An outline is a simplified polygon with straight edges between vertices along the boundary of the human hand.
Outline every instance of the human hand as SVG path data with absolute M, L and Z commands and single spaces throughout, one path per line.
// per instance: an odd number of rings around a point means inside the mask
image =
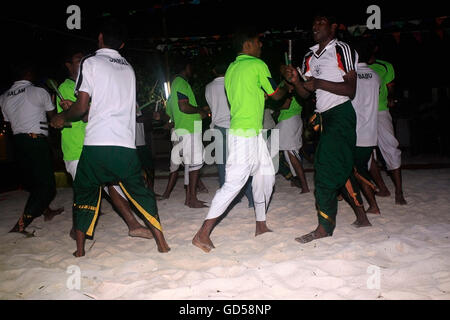
M 60 105 L 63 110 L 67 110 L 71 107 L 74 102 L 69 100 L 61 100 L 59 104 L 60 104 Z
M 200 109 L 198 113 L 200 114 L 202 120 L 203 119 L 207 117 L 208 117 L 208 113 L 202 109 Z
M 57 114 L 51 118 L 50 123 L 51 126 L 57 129 L 60 129 L 64 127 L 65 118 L 63 113 L 59 113 Z
M 313 77 L 309 77 L 308 80 L 309 81 L 304 82 L 303 85 L 305 89 L 312 92 L 316 90 L 317 88 L 317 79 Z
M 280 67 L 280 71 L 283 77 L 289 82 L 294 84 L 295 83 L 299 82 L 299 75 L 296 69 L 291 65 L 283 65 Z

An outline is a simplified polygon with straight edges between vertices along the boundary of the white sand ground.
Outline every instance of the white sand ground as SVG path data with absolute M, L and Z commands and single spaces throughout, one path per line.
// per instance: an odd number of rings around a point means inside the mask
M 171 251 L 167 254 L 158 253 L 154 241 L 128 237 L 126 225 L 104 199 L 102 206 L 103 213 L 95 231 L 95 241 L 86 242 L 87 256 L 77 259 L 72 256 L 76 243 L 67 235 L 71 225 L 72 189 L 60 189 L 51 207 L 65 206 L 66 212 L 45 223 L 42 217 L 35 220 L 29 228 L 36 231 L 36 237 L 30 239 L 18 234 L 7 233 L 21 214 L 28 193 L 17 191 L 0 195 L 0 299 L 256 299 L 450 299 L 450 169 L 403 171 L 404 189 L 408 206 L 395 206 L 393 198 L 378 198 L 382 216 L 370 216 L 373 228 L 354 229 L 351 225 L 355 218 L 347 203 L 340 202 L 336 229 L 333 237 L 302 245 L 294 241 L 295 237 L 311 231 L 317 224 L 313 193 L 302 195 L 279 175 L 276 181 L 276 189 L 268 215 L 268 225 L 275 231 L 254 238 L 254 213 L 247 208 L 245 198 L 214 230 L 211 237 L 217 249 L 207 254 L 190 243 L 207 213 L 207 209 L 191 209 L 184 206 L 184 194 L 180 178 L 171 199 L 158 202 L 161 220 Z M 81 272 L 80 290 L 69 290 L 66 283 L 72 275 L 66 272 L 74 264 Z M 211 192 L 199 195 L 201 199 L 211 201 L 217 186 L 217 178 L 211 177 L 203 179 Z M 167 180 L 156 180 L 156 191 L 162 193 Z M 312 187 L 312 173 L 307 173 L 308 182 Z M 375 280 L 379 269 L 379 289 Z M 392 189 L 391 181 L 385 176 L 386 183 Z

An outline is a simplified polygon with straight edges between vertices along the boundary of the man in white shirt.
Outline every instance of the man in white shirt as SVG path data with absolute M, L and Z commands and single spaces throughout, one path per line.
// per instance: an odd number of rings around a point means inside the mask
M 354 209 L 357 219 L 354 224 L 361 227 L 370 225 L 363 207 L 358 184 L 353 174 L 354 160 L 356 144 L 356 115 L 350 100 L 355 96 L 357 73 L 356 75 L 357 53 L 349 45 L 336 39 L 335 34 L 338 25 L 335 18 L 330 14 L 317 14 L 314 19 L 312 28 L 314 40 L 317 44 L 305 55 L 301 72 L 309 79 L 305 82 L 301 82 L 297 70 L 290 65 L 282 68 L 282 72 L 286 79 L 294 85 L 297 93 L 303 98 L 308 98 L 313 91 L 316 95 L 317 117 L 320 121 L 322 130 L 315 156 L 315 195 L 319 224 L 315 230 L 294 240 L 305 243 L 332 235 L 336 225 L 337 205 L 337 195 L 341 192 Z
M 25 61 L 14 66 L 14 75 L 18 81 L 14 82 L 13 86 L 0 97 L 0 106 L 5 121 L 10 122 L 13 135 L 15 157 L 25 181 L 25 187 L 30 193 L 23 214 L 10 232 L 18 232 L 30 235 L 25 229 L 35 218 L 44 215 L 45 221 L 50 220 L 56 215 L 62 212 L 63 208 L 52 210 L 48 207 L 56 194 L 56 186 L 52 162 L 50 146 L 47 139 L 48 131 L 40 127 L 46 126 L 40 123 L 45 122 L 56 114 L 54 105 L 48 92 L 42 88 L 36 87 L 32 84 L 35 74 L 32 63 Z
M 364 195 L 368 201 L 369 207 L 366 212 L 368 213 L 381 214 L 375 198 L 375 192 L 376 187 L 372 182 L 372 178 L 369 172 L 369 165 L 373 151 L 377 144 L 377 126 L 378 104 L 380 88 L 380 79 L 376 72 L 371 69 L 367 64 L 370 57 L 370 41 L 367 39 L 362 39 L 356 44 L 359 57 L 359 62 L 357 66 L 357 85 L 355 97 L 352 101 L 357 117 L 356 132 L 357 136 L 355 156 L 355 175 L 359 182 Z
M 50 123 L 56 128 L 61 128 L 65 121 L 71 121 L 79 119 L 89 112 L 83 149 L 77 169 L 77 173 L 74 183 L 74 213 L 76 233 L 77 250 L 73 253 L 75 257 L 84 256 L 85 235 L 92 236 L 97 219 L 101 199 L 100 195 L 102 186 L 106 184 L 119 184 L 123 192 L 137 209 L 155 237 L 159 252 L 168 252 L 170 249 L 164 238 L 157 209 L 154 193 L 145 187 L 141 174 L 141 166 L 135 146 L 136 104 L 136 83 L 134 71 L 127 61 L 118 52 L 124 45 L 126 34 L 124 27 L 112 20 L 105 23 L 98 37 L 99 50 L 92 55 L 85 57 L 81 63 L 75 91 L 78 95 L 75 103 L 65 100 L 61 101 L 61 105 L 70 105 L 68 109 L 55 116 Z
M 224 76 L 228 65 L 220 61 L 214 66 L 213 73 L 215 74 L 216 78 L 205 87 L 205 97 L 211 112 L 211 128 L 219 131 L 221 133 L 215 136 L 216 163 L 218 168 L 219 180 L 219 184 L 220 188 L 225 182 L 225 171 L 227 156 L 228 131 L 230 127 L 230 109 L 226 95 L 225 90 Z M 251 208 L 254 206 L 252 190 L 252 177 L 250 177 L 243 189 L 249 202 L 248 206 Z M 238 196 L 239 201 L 240 196 Z

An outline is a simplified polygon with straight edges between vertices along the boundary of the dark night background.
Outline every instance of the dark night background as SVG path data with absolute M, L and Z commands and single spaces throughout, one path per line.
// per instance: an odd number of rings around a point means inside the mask
M 169 56 L 181 53 L 193 56 L 196 64 L 196 76 L 191 82 L 200 105 L 205 103 L 203 94 L 204 86 L 212 79 L 211 66 L 216 55 L 229 52 L 230 40 L 229 36 L 236 25 L 254 25 L 261 32 L 272 31 L 262 39 L 263 45 L 262 58 L 269 66 L 274 78 L 278 77 L 278 67 L 284 60 L 284 53 L 287 49 L 287 39 L 294 39 L 294 64 L 300 64 L 302 57 L 313 43 L 310 33 L 314 13 L 325 7 L 331 8 L 344 26 L 365 25 L 368 17 L 366 10 L 369 5 L 376 4 L 381 8 L 382 29 L 375 33 L 383 46 L 379 58 L 392 62 L 396 73 L 396 93 L 398 104 L 391 112 L 395 121 L 406 118 L 409 129 L 409 143 L 403 146 L 411 155 L 426 153 L 450 155 L 449 125 L 449 80 L 450 60 L 448 54 L 450 31 L 450 16 L 438 25 L 436 18 L 448 16 L 449 11 L 442 1 L 411 2 L 407 1 L 335 1 L 331 2 L 315 1 L 252 1 L 198 0 L 191 1 L 171 0 L 111 2 L 92 1 L 60 1 L 56 2 L 34 1 L 2 3 L 0 11 L 0 36 L 2 40 L 2 66 L 0 76 L 0 93 L 8 89 L 12 82 L 8 67 L 20 58 L 32 58 L 38 62 L 41 82 L 49 76 L 59 82 L 64 80 L 63 54 L 69 44 L 79 45 L 87 52 L 96 51 L 97 27 L 105 16 L 110 15 L 121 18 L 128 26 L 130 38 L 122 53 L 131 63 L 135 69 L 138 83 L 138 103 L 144 103 L 149 84 L 164 77 L 164 56 L 157 46 L 165 43 L 164 18 L 168 38 L 177 38 L 176 42 L 168 39 Z M 67 6 L 77 4 L 81 9 L 81 30 L 67 30 L 66 21 L 70 14 L 66 13 Z M 295 29 L 306 31 L 302 36 L 275 32 Z M 411 20 L 421 20 L 419 25 L 400 25 L 393 22 L 406 22 Z M 351 42 L 353 38 L 347 31 L 341 31 L 342 40 Z M 199 40 L 192 37 L 209 37 L 205 40 Z M 420 40 L 415 36 L 420 33 Z

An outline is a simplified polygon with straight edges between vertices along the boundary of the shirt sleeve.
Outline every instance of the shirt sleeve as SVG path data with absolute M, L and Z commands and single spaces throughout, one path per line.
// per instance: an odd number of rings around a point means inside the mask
M 336 44 L 336 57 L 338 65 L 338 67 L 344 71 L 346 73 L 357 70 L 356 66 L 358 62 L 358 56 L 355 50 L 352 48 L 347 44 L 343 42 L 340 42 Z
M 271 96 L 276 92 L 278 88 L 276 83 L 272 78 L 271 74 L 267 66 L 264 62 L 261 61 L 261 63 L 258 63 L 258 78 L 261 88 L 264 90 L 267 95 Z
M 393 66 L 391 63 L 386 63 L 387 68 L 386 79 L 385 77 L 386 84 L 388 84 L 392 82 L 395 78 L 395 74 Z
M 306 54 L 303 60 L 302 65 L 301 72 L 302 70 L 303 75 L 310 77 L 312 76 L 312 74 L 310 70 L 310 60 L 312 56 L 313 52 L 311 51 Z
M 81 62 L 80 66 L 79 73 L 76 83 L 75 90 L 75 95 L 79 95 L 77 94 L 81 91 L 88 93 L 92 98 L 93 88 L 93 67 L 92 60 L 86 58 Z

